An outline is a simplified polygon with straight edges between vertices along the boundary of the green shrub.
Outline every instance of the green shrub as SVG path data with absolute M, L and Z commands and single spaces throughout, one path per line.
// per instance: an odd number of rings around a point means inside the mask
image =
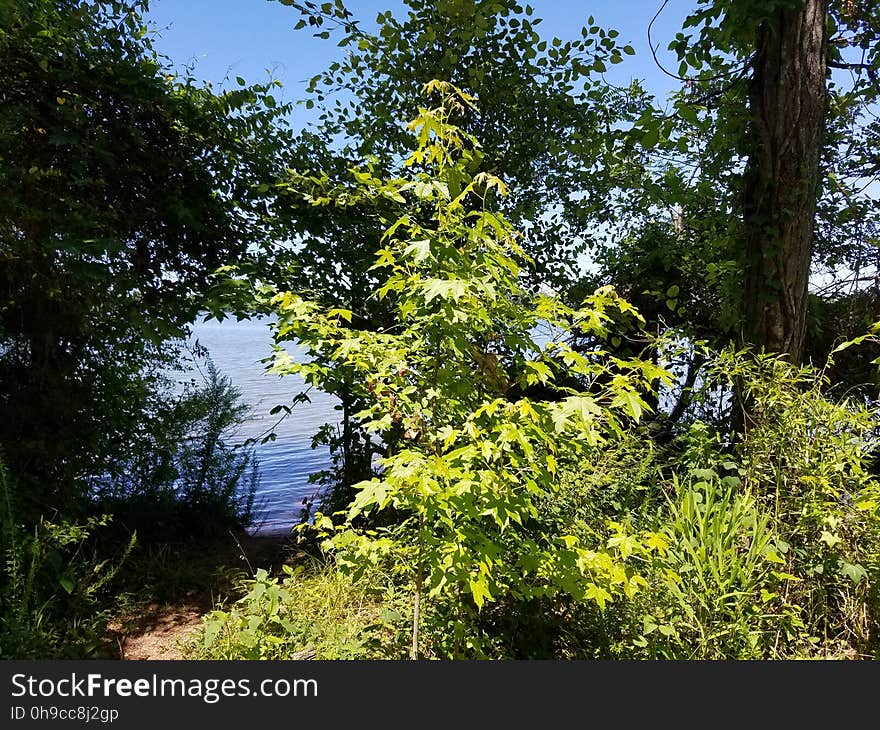
M 264 570 L 258 570 L 255 576 L 242 584 L 244 596 L 227 608 L 219 608 L 205 615 L 200 633 L 185 644 L 186 656 L 196 659 L 289 659 L 304 651 L 313 650 L 317 659 L 352 659 L 375 658 L 395 654 L 395 622 L 399 622 L 400 615 L 388 607 L 383 608 L 378 597 L 366 589 L 366 582 L 356 582 L 338 570 L 315 563 L 309 566 L 284 567 L 284 576 L 272 577 Z M 403 649 L 397 648 L 398 655 L 402 655 Z
M 781 358 L 768 356 L 748 357 L 724 352 L 717 362 L 727 377 L 741 378 L 752 411 L 739 450 L 744 482 L 756 494 L 770 515 L 782 540 L 782 570 L 797 577 L 788 584 L 785 598 L 798 606 L 807 631 L 800 645 L 786 647 L 789 653 L 866 655 L 877 651 L 880 617 L 875 592 L 880 574 L 880 483 L 873 471 L 877 445 L 878 411 L 855 398 L 832 398 L 825 372 L 793 367 Z
M 878 412 L 855 400 L 832 398 L 824 374 L 808 368 L 795 368 L 779 357 L 727 351 L 708 357 L 700 397 L 717 402 L 738 383 L 750 413 L 744 434 L 734 443 L 713 425 L 694 421 L 670 445 L 651 447 L 643 434 L 633 433 L 589 464 L 563 461 L 561 499 L 547 509 L 570 521 L 570 531 L 598 550 L 615 538 L 608 529 L 609 520 L 631 534 L 660 536 L 665 548 L 632 555 L 627 566 L 650 585 L 632 597 L 615 600 L 601 612 L 586 606 L 565 606 L 568 617 L 554 651 L 567 656 L 725 658 L 855 657 L 877 655 L 880 612 L 877 589 L 880 546 L 880 486 L 874 474 Z
M 772 654 L 781 632 L 789 632 L 800 624 L 791 607 L 780 600 L 780 587 L 787 579 L 778 571 L 779 551 L 768 515 L 749 491 L 742 490 L 738 477 L 721 477 L 709 470 L 697 470 L 697 474 L 678 487 L 676 497 L 670 501 L 660 532 L 667 541 L 667 548 L 656 555 L 646 572 L 651 587 L 641 594 L 635 605 L 642 608 L 641 625 L 634 627 L 638 634 L 624 651 L 651 657 L 692 659 L 759 658 Z
M 413 587 L 411 656 L 481 657 L 493 653 L 481 625 L 482 608 L 501 600 L 529 601 L 559 594 L 603 605 L 617 593 L 632 593 L 638 581 L 619 564 L 617 549 L 595 551 L 541 517 L 540 506 L 552 502 L 558 491 L 557 454 L 589 459 L 650 409 L 643 396 L 667 373 L 649 360 L 612 358 L 602 347 L 617 321 L 642 322 L 637 312 L 610 287 L 601 287 L 575 310 L 552 296 L 534 296 L 522 287 L 518 235 L 494 203 L 508 191 L 501 179 L 477 169 L 482 155 L 478 141 L 450 123 L 474 104 L 469 96 L 449 84 L 433 81 L 424 90 L 440 103 L 420 113 L 410 125 L 418 144 L 406 164 L 406 179 L 379 180 L 369 169 L 353 171 L 354 185 L 340 189 L 318 175 L 290 182 L 314 205 L 351 205 L 358 201 L 385 200 L 388 229 L 376 244 L 376 268 L 382 274 L 370 296 L 385 301 L 394 319 L 381 332 L 363 328 L 354 311 L 307 301 L 293 292 L 279 292 L 269 300 L 277 314 L 276 341 L 298 340 L 310 355 L 307 362 L 297 362 L 279 348 L 273 370 L 301 375 L 308 383 L 328 390 L 347 377 L 364 406 L 357 419 L 388 447 L 373 478 L 354 485 L 356 495 L 343 519 L 317 514 L 316 527 L 327 532 L 338 565 L 358 576 L 377 557 L 394 563 L 400 580 Z M 533 332 L 541 324 L 556 334 L 545 346 L 537 342 Z M 556 394 L 554 401 L 519 397 L 530 388 Z M 364 529 L 390 517 L 396 523 L 381 532 Z M 594 343 L 588 351 L 571 346 L 573 339 Z M 430 645 L 419 637 L 423 626 L 432 638 Z
M 247 416 L 249 410 L 241 401 L 240 391 L 207 360 L 204 384 L 200 387 L 189 387 L 176 396 L 158 394 L 140 440 L 127 460 L 117 464 L 96 482 L 96 509 L 114 514 L 118 523 L 139 533 L 143 543 L 197 536 L 210 536 L 247 527 L 255 521 L 254 500 L 259 481 L 258 465 L 252 448 L 234 446 L 235 430 Z
M 111 521 L 107 516 L 91 518 L 80 522 L 41 519 L 34 528 L 26 528 L 17 521 L 8 476 L 0 463 L 0 550 L 4 559 L 0 571 L 0 658 L 15 659 L 82 658 L 102 655 L 106 649 L 106 624 L 112 613 L 107 601 L 108 587 L 135 545 L 135 535 L 131 535 L 121 554 L 112 560 L 99 558 L 95 544 L 95 535 Z

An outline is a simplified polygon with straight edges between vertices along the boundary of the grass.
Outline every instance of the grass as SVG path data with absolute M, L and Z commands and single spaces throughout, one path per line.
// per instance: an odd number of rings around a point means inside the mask
M 262 570 L 242 584 L 244 596 L 227 607 L 219 607 L 204 617 L 201 629 L 185 646 L 185 656 L 195 659 L 288 659 L 307 651 L 319 659 L 361 659 L 393 656 L 398 651 L 395 626 L 401 615 L 389 608 L 388 598 L 366 589 L 367 582 L 355 580 L 329 565 L 307 557 L 294 566 L 284 566 L 282 577 L 274 577 Z

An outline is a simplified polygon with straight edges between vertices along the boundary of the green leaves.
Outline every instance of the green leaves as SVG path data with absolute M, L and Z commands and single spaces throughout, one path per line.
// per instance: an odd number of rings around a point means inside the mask
M 386 484 L 381 480 L 373 480 L 356 485 L 357 492 L 356 496 L 349 509 L 348 515 L 348 519 L 352 520 L 365 511 L 369 511 L 372 507 L 380 510 L 387 506 L 389 498 Z
M 576 352 L 563 341 L 575 331 L 607 335 L 617 316 L 639 321 L 639 314 L 609 286 L 598 290 L 576 311 L 547 296 L 534 297 L 521 286 L 516 233 L 503 214 L 483 208 L 488 197 L 507 194 L 506 186 L 495 176 L 472 172 L 470 161 L 479 143 L 449 121 L 456 106 L 473 102 L 449 83 L 431 82 L 424 90 L 440 98 L 437 107 L 423 108 L 410 128 L 417 140 L 408 179 L 384 180 L 354 169 L 357 190 L 345 189 L 347 198 L 371 198 L 378 192 L 399 207 L 389 215 L 374 269 L 384 272 L 371 296 L 394 300 L 396 316 L 382 332 L 350 327 L 351 315 L 345 308 L 325 309 L 286 292 L 271 298 L 278 311 L 277 339 L 294 336 L 309 350 L 308 364 L 276 357 L 276 372 L 297 372 L 319 387 L 331 388 L 344 379 L 364 406 L 358 417 L 366 429 L 383 437 L 390 446 L 376 476 L 359 484 L 347 514 L 348 526 L 330 537 L 340 563 L 356 569 L 393 553 L 396 570 L 453 616 L 462 633 L 485 604 L 506 597 L 526 597 L 564 593 L 605 606 L 616 594 L 630 594 L 641 585 L 615 562 L 629 559 L 636 550 L 632 537 L 622 538 L 605 552 L 588 551 L 530 527 L 558 491 L 555 454 L 583 455 L 620 432 L 623 420 L 638 420 L 647 407 L 638 394 L 657 376 L 656 367 L 637 361 L 617 362 Z M 555 373 L 567 371 L 597 384 L 590 392 L 568 392 L 555 403 L 511 395 L 514 380 L 554 387 Z M 402 522 L 382 534 L 354 527 L 359 520 L 391 508 Z M 555 331 L 554 341 L 542 347 L 533 338 L 539 321 Z M 315 189 L 311 197 L 333 197 L 333 190 Z
M 290 136 L 281 121 L 289 109 L 272 98 L 273 82 L 248 86 L 240 77 L 221 92 L 184 72 L 175 75 L 153 49 L 153 32 L 145 32 L 144 1 L 2 2 L 0 29 L 0 87 L 6 89 L 0 133 L 0 177 L 4 181 L 0 212 L 4 224 L 0 244 L 0 370 L 23 375 L 4 379 L 0 395 L 9 418 L 0 423 L 0 451 L 40 505 L 42 488 L 52 493 L 51 502 L 61 513 L 95 491 L 93 480 L 128 471 L 121 466 L 148 437 L 158 406 L 146 403 L 162 373 L 170 372 L 180 339 L 197 316 L 253 313 L 256 283 L 278 275 L 277 242 L 283 240 L 273 206 L 276 176 Z M 54 399 L 51 429 L 38 405 L 50 390 L 64 395 Z M 24 433 L 29 434 L 15 450 L 5 448 Z M 34 337 L 42 344 L 36 349 L 26 346 Z
M 487 582 L 484 576 L 481 575 L 468 581 L 468 586 L 473 600 L 478 610 L 481 609 L 486 600 L 492 600 L 492 596 L 488 588 Z
M 405 250 L 405 254 L 412 257 L 417 264 L 421 264 L 432 255 L 431 252 L 431 243 L 429 239 L 426 239 L 418 241 L 414 241 L 408 245 Z
M 636 422 L 640 421 L 642 414 L 644 410 L 650 410 L 642 398 L 636 392 L 629 390 L 624 390 L 617 395 L 611 405 L 619 407 L 632 417 Z
M 420 286 L 421 290 L 424 294 L 426 303 L 429 303 L 438 297 L 444 300 L 459 301 L 467 292 L 467 284 L 464 280 L 458 279 L 441 279 L 431 278 L 424 281 Z
M 863 566 L 851 563 L 841 560 L 839 566 L 841 575 L 848 577 L 856 585 L 868 577 L 868 572 Z
M 643 133 L 641 137 L 641 143 L 643 147 L 649 150 L 655 147 L 658 143 L 660 139 L 661 129 L 659 123 L 655 122 L 643 128 Z
M 614 129 L 633 109 L 628 93 L 605 84 L 599 75 L 635 52 L 616 32 L 588 23 L 578 38 L 541 38 L 539 12 L 515 0 L 457 1 L 439 13 L 433 5 L 417 0 L 402 9 L 377 13 L 374 30 L 323 12 L 319 4 L 293 3 L 303 16 L 297 27 L 329 33 L 350 50 L 347 58 L 331 64 L 311 82 L 309 100 L 321 113 L 315 130 L 323 139 L 346 140 L 342 157 L 374 156 L 380 167 L 397 171 L 401 159 L 412 165 L 424 163 L 425 148 L 413 158 L 413 139 L 401 132 L 401 120 L 413 118 L 413 110 L 424 105 L 423 80 L 444 79 L 468 94 L 450 107 L 450 121 L 465 134 L 480 131 L 484 148 L 472 156 L 467 171 L 489 170 L 518 189 L 518 195 L 487 200 L 487 208 L 504 210 L 514 223 L 531 226 L 524 243 L 535 262 L 522 272 L 536 283 L 551 277 L 553 286 L 567 286 L 577 271 L 578 237 L 590 238 L 595 224 L 602 216 L 596 205 L 615 184 L 612 176 L 588 170 L 596 162 L 605 170 L 620 163 Z M 416 117 L 416 144 L 424 146 L 436 121 Z M 536 207 L 543 213 L 558 207 L 568 213 L 565 226 L 548 216 L 536 226 Z M 335 105 L 338 88 L 345 88 L 352 103 Z M 362 243 L 343 234 L 346 250 Z M 336 253 L 350 261 L 357 258 L 353 250 Z M 449 182 L 450 195 L 457 197 L 461 189 Z M 587 205 L 580 204 L 582 192 L 590 197 Z M 479 113 L 473 107 L 473 98 L 480 98 Z M 325 156 L 333 156 L 338 150 L 328 149 Z M 426 91 L 436 93 L 436 83 Z

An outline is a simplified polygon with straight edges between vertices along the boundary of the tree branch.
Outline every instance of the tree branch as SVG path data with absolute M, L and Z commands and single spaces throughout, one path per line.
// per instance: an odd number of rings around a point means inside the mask
M 831 68 L 854 71 L 860 74 L 863 70 L 867 72 L 867 74 L 871 81 L 876 83 L 878 80 L 877 72 L 872 64 L 864 63 L 841 62 L 833 61 L 827 61 L 827 66 Z

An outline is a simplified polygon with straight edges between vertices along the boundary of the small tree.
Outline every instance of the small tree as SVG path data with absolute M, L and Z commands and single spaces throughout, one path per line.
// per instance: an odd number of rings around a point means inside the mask
M 586 457 L 648 409 L 641 395 L 666 373 L 659 367 L 641 360 L 616 360 L 600 349 L 576 353 L 564 339 L 574 333 L 605 337 L 611 316 L 640 318 L 609 286 L 599 290 L 577 311 L 548 296 L 530 296 L 520 284 L 518 235 L 502 215 L 492 211 L 492 199 L 508 192 L 501 179 L 485 173 L 472 174 L 481 154 L 477 140 L 450 123 L 450 115 L 473 103 L 471 97 L 449 84 L 433 80 L 424 89 L 442 100 L 434 109 L 422 108 L 410 126 L 419 143 L 405 164 L 411 173 L 406 179 L 380 180 L 368 170 L 353 170 L 355 189 L 330 188 L 322 176 L 303 177 L 301 192 L 316 205 L 349 204 L 364 196 L 395 201 L 402 211 L 385 231 L 374 267 L 388 275 L 372 296 L 391 301 L 397 318 L 382 332 L 359 328 L 357 314 L 341 308 L 325 309 L 290 292 L 277 293 L 271 300 L 278 313 L 276 340 L 299 339 L 312 358 L 297 364 L 279 348 L 273 368 L 280 373 L 298 373 L 316 387 L 332 386 L 343 374 L 367 406 L 358 417 L 389 444 L 377 476 L 360 484 L 342 525 L 319 513 L 315 524 L 332 532 L 331 545 L 341 565 L 359 571 L 378 556 L 392 556 L 414 584 L 412 658 L 419 656 L 419 626 L 426 595 L 451 624 L 450 646 L 440 648 L 453 656 L 482 652 L 473 621 L 485 603 L 504 597 L 515 601 L 563 593 L 603 605 L 616 593 L 633 593 L 641 581 L 619 562 L 637 547 L 632 539 L 612 541 L 613 552 L 591 548 L 542 517 L 541 506 L 557 492 L 557 455 L 561 452 Z M 384 513 L 395 516 L 393 528 L 364 530 L 362 515 Z M 542 401 L 513 395 L 538 385 L 555 389 L 556 400 Z M 581 388 L 553 385 L 557 373 L 577 374 Z M 535 333 L 545 327 L 551 340 L 543 345 Z

